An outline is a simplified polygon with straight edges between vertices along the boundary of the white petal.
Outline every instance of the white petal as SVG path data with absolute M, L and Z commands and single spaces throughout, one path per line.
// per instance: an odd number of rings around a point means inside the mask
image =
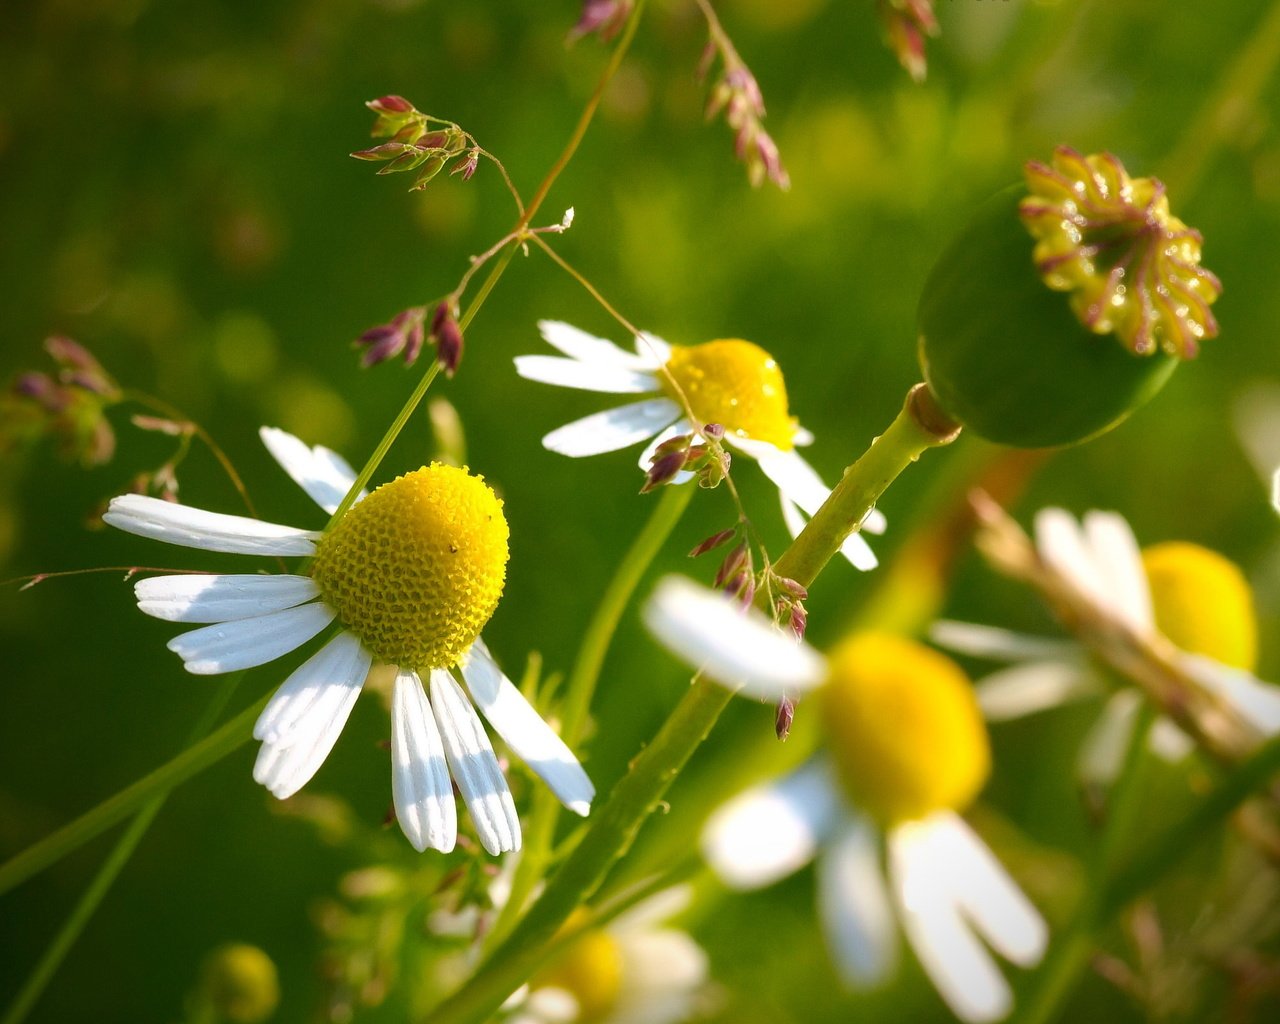
M 692 903 L 694 895 L 692 886 L 686 884 L 676 885 L 658 892 L 618 915 L 609 926 L 609 930 L 616 937 L 625 933 L 651 930 L 658 927 L 664 922 L 685 912 Z
M 1148 746 L 1151 751 L 1162 759 L 1172 763 L 1177 762 L 1188 756 L 1196 747 L 1196 743 L 1172 721 L 1160 716 L 1153 724 L 1148 737 Z
M 887 519 L 881 511 L 873 507 L 868 512 L 864 518 L 860 528 L 860 532 L 870 533 L 874 535 L 881 535 L 887 530 Z
M 889 875 L 903 929 L 922 966 L 954 1014 L 965 1022 L 997 1021 L 1009 1012 L 1013 1000 L 1009 986 L 961 915 L 955 883 L 946 861 L 939 859 L 932 839 L 931 818 L 895 827 L 888 835 Z
M 414 672 L 401 668 L 395 679 L 392 706 L 392 774 L 394 806 L 401 830 L 420 853 L 429 847 L 447 853 L 455 847 L 457 830 L 456 806 L 443 743 L 420 679 Z
M 859 819 L 851 819 L 844 826 L 839 835 L 824 851 L 817 864 L 818 907 L 820 915 L 833 956 L 843 978 L 853 987 L 871 986 L 888 976 L 895 966 L 897 958 L 897 931 L 890 899 L 880 862 L 878 835 L 869 824 Z
M 1132 735 L 1136 714 L 1142 698 L 1132 690 L 1120 690 L 1108 699 L 1098 720 L 1090 729 L 1084 740 L 1077 759 L 1077 771 L 1082 782 L 1088 785 L 1104 787 L 1109 786 L 1118 774 Z
M 682 418 L 664 429 L 653 437 L 643 450 L 638 462 L 640 469 L 647 473 L 656 450 L 662 443 L 680 434 L 689 434 L 693 429 L 688 420 Z M 680 470 L 671 481 L 674 485 L 684 484 L 694 476 L 692 472 L 685 470 Z
M 181 657 L 188 672 L 204 675 L 229 672 L 265 664 L 297 648 L 315 636 L 333 620 L 336 613 L 321 602 L 313 603 L 251 618 L 213 624 L 178 635 L 170 640 L 166 646 Z
M 356 473 L 340 455 L 322 446 L 309 447 L 295 436 L 277 428 L 262 427 L 258 433 L 270 453 L 287 473 L 326 512 L 333 513 L 356 480 Z
M 1034 966 L 1044 954 L 1048 939 L 1048 930 L 1043 918 L 992 852 L 963 819 L 953 813 L 943 812 L 932 817 L 934 854 L 947 864 L 947 874 L 955 881 L 954 896 L 961 909 L 977 930 L 998 953 L 1021 967 Z
M 723 685 L 742 688 L 748 695 L 775 701 L 787 695 L 793 696 L 817 685 L 825 678 L 826 668 L 824 658 L 790 633 L 785 633 L 753 609 L 745 609 L 725 595 L 703 587 L 683 577 L 668 576 L 661 580 L 644 609 L 644 620 L 650 631 L 670 650 Z
M 1033 660 L 1082 661 L 1080 646 L 1072 641 L 1054 640 L 1022 634 L 1001 628 L 950 620 L 938 620 L 929 628 L 929 637 L 935 643 L 958 653 L 991 660 L 1016 662 Z
M 791 537 L 796 539 L 803 530 L 807 524 L 807 519 L 797 505 L 784 493 L 779 491 L 780 500 L 784 522 Z
M 812 432 L 797 423 L 792 440 L 793 445 L 800 447 L 807 447 L 814 443 L 815 438 Z
M 778 488 L 780 492 L 796 504 L 809 516 L 813 516 L 830 495 L 830 490 L 809 463 L 794 450 L 782 451 L 774 446 L 760 442 L 744 442 L 740 439 L 732 438 L 733 443 L 755 457 L 764 473 Z
M 680 409 L 667 398 L 657 398 L 605 410 L 572 422 L 549 433 L 543 439 L 544 448 L 571 457 L 591 456 L 624 448 L 650 437 L 678 417 Z
M 1059 508 L 1046 508 L 1037 513 L 1034 523 L 1037 550 L 1041 559 L 1069 582 L 1085 597 L 1101 608 L 1109 611 L 1113 609 L 1113 598 L 1107 589 L 1107 581 L 1095 563 L 1092 550 L 1086 542 L 1081 527 L 1069 513 Z
M 1260 680 L 1248 672 L 1231 668 L 1209 658 L 1197 655 L 1184 655 L 1180 663 L 1207 689 L 1225 699 L 1264 736 L 1269 736 L 1280 730 L 1280 687 Z
M 652 370 L 661 364 L 650 358 L 632 353 L 605 339 L 600 338 L 564 322 L 544 320 L 538 322 L 540 333 L 547 342 L 566 356 L 585 363 L 631 370 Z
M 286 609 L 311 600 L 319 595 L 319 589 L 311 578 L 301 576 L 232 574 L 218 575 L 187 574 L 152 577 L 140 580 L 134 588 L 139 608 L 146 614 L 169 621 L 215 623 L 258 616 Z
M 526 1001 L 524 1018 L 532 1024 L 571 1024 L 578 1019 L 580 1009 L 577 1001 L 573 994 L 567 990 L 551 986 L 543 986 L 530 992 Z
M 439 727 L 451 773 L 468 808 L 483 847 L 492 855 L 520 849 L 521 839 L 520 825 L 511 793 L 480 720 L 461 688 L 447 670 L 432 670 L 430 702 Z
M 467 688 L 480 711 L 515 754 L 543 779 L 565 806 L 579 815 L 586 816 L 595 793 L 594 786 L 576 758 L 567 746 L 498 667 L 481 640 L 477 640 L 461 665 Z
M 1079 662 L 1045 661 L 1016 665 L 991 674 L 977 682 L 975 688 L 980 708 L 985 718 L 992 722 L 1016 719 L 1065 704 L 1098 693 L 1099 681 Z
M 687 934 L 673 929 L 657 929 L 626 936 L 619 940 L 619 952 L 623 965 L 617 1001 L 608 1016 L 608 1024 L 672 1024 L 690 1019 L 694 1006 L 695 990 L 705 983 L 709 974 L 709 960 L 703 949 Z
M 130 494 L 112 498 L 102 520 L 107 524 L 133 534 L 182 546 L 229 553 L 279 555 L 311 555 L 321 534 L 239 516 L 211 512 L 136 494 Z
M 605 393 L 647 393 L 661 391 L 657 378 L 650 372 L 592 363 L 580 362 L 574 359 L 539 355 L 517 356 L 514 361 L 518 374 L 527 379 L 558 386 Z
M 794 529 L 796 519 L 787 506 L 787 502 L 795 503 L 807 516 L 812 516 L 826 500 L 830 492 L 814 469 L 794 450 L 784 452 L 769 444 L 732 439 L 735 445 L 754 455 L 765 473 L 778 488 L 784 502 L 784 517 L 794 537 L 800 532 Z M 878 560 L 858 529 L 846 538 L 841 547 L 842 554 L 859 570 L 868 571 L 878 566 Z M 877 525 L 883 530 L 883 516 L 877 513 Z
M 825 762 L 814 762 L 778 781 L 746 790 L 720 807 L 709 817 L 701 836 L 701 849 L 708 863 L 726 884 L 737 889 L 753 889 L 768 885 L 807 865 L 840 815 L 839 799 Z
M 276 692 L 255 725 L 254 736 L 264 741 L 254 766 L 254 778 L 282 800 L 295 793 L 312 778 L 334 746 L 358 697 L 369 670 L 371 658 L 351 633 L 340 634 L 294 672 Z
M 638 357 L 644 360 L 656 369 L 665 365 L 670 361 L 672 346 L 662 338 L 648 332 L 641 332 L 635 340 L 635 346 Z
M 288 745 L 292 737 L 310 729 L 308 722 L 328 717 L 333 707 L 344 699 L 345 691 L 353 687 L 358 691 L 369 671 L 371 657 L 353 634 L 344 631 L 335 637 L 294 671 L 277 690 L 255 723 L 253 737 L 272 745 Z
M 1086 513 L 1083 519 L 1084 534 L 1110 599 L 1109 607 L 1118 618 L 1139 634 L 1147 633 L 1155 627 L 1148 584 L 1138 544 L 1126 520 L 1117 513 L 1093 510 Z

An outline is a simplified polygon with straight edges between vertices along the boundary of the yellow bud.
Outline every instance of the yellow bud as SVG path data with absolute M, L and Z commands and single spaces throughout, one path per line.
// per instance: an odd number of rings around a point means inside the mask
M 918 818 L 943 809 L 961 810 L 970 803 L 983 786 L 990 772 L 989 740 L 971 684 L 960 668 L 947 657 L 914 641 L 889 634 L 863 633 L 843 642 L 830 653 L 828 684 L 822 689 L 823 717 L 837 774 L 855 805 L 886 826 Z
M 1252 671 L 1256 664 L 1257 642 L 1256 622 L 1251 591 L 1243 573 L 1229 560 L 1213 551 L 1188 542 L 1166 542 L 1144 549 L 1143 562 L 1149 584 L 1157 629 L 1182 650 L 1209 657 L 1227 666 Z

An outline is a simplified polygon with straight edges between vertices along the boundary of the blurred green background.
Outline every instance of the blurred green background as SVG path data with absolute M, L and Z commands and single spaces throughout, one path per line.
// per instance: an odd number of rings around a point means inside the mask
M 793 411 L 819 438 L 809 457 L 830 481 L 891 419 L 913 381 L 915 297 L 936 252 L 977 203 L 1058 144 L 1117 153 L 1133 173 L 1167 177 L 1176 213 L 1205 234 L 1204 263 L 1224 280 L 1220 336 L 1147 407 L 1107 437 L 1049 460 L 1014 510 L 1024 521 L 1042 504 L 1119 509 L 1145 542 L 1187 537 L 1237 560 L 1257 583 L 1265 676 L 1279 676 L 1276 519 L 1232 425 L 1241 396 L 1280 385 L 1280 141 L 1274 129 L 1280 82 L 1253 91 L 1242 53 L 1256 41 L 1268 4 L 943 0 L 926 85 L 914 86 L 882 44 L 871 5 L 850 0 L 723 0 L 721 19 L 761 84 L 793 190 L 749 189 L 723 123 L 704 123 L 705 86 L 694 75 L 707 33 L 691 2 L 652 1 L 632 51 L 539 222 L 576 207 L 574 228 L 554 244 L 632 321 L 677 343 L 740 335 L 768 347 L 785 370 Z M 510 228 L 514 207 L 491 166 L 467 183 L 441 177 L 422 194 L 346 156 L 368 137 L 367 99 L 393 92 L 461 125 L 501 159 L 527 198 L 565 142 L 607 53 L 593 38 L 565 48 L 577 3 L 291 0 L 276 3 L 52 0 L 0 6 L 0 381 L 45 365 L 41 339 L 58 332 L 85 342 L 122 383 L 161 396 L 204 425 L 232 455 L 265 519 L 318 527 L 319 514 L 260 449 L 257 426 L 274 423 L 362 463 L 418 378 L 395 363 L 362 372 L 349 342 L 364 329 L 453 288 L 468 261 Z M 332 993 L 320 974 L 316 908 L 367 855 L 280 814 L 250 776 L 251 746 L 177 790 L 33 1016 L 33 1020 L 177 1021 L 205 952 L 230 939 L 262 945 L 281 969 L 280 1021 L 324 1020 Z M 485 637 L 513 675 L 531 649 L 562 670 L 614 564 L 655 500 L 638 497 L 634 451 L 575 463 L 543 451 L 540 435 L 607 402 L 518 380 L 511 357 L 543 350 L 534 322 L 555 317 L 617 339 L 621 332 L 576 283 L 537 253 L 517 258 L 469 331 L 464 364 L 444 393 L 464 420 L 469 462 L 505 496 L 513 552 L 505 598 Z M 184 674 L 164 645 L 174 628 L 142 617 L 117 574 L 0 588 L 5 701 L 0 717 L 0 857 L 10 856 L 176 754 L 214 683 Z M 746 900 L 710 896 L 693 923 L 723 987 L 714 1019 L 736 1022 L 948 1020 L 944 1007 L 915 973 L 876 997 L 843 994 L 828 964 L 812 911 L 812 875 L 807 873 Z M 134 430 L 115 413 L 121 448 L 109 465 L 85 471 L 43 444 L 0 462 L 0 577 L 102 565 L 243 566 L 243 560 L 182 552 L 83 525 L 97 504 L 169 455 L 171 440 Z M 996 775 L 976 816 L 1059 923 L 1090 833 L 1068 769 L 1093 707 L 995 728 Z M 605 792 L 682 693 L 688 675 L 644 637 L 633 608 L 620 628 L 596 702 L 597 729 L 583 751 L 598 788 Z M 0 1003 L 16 989 L 109 848 L 113 831 L 2 898 L 0 913 Z M 307 793 L 338 793 L 375 834 L 390 804 L 384 711 L 366 699 Z M 744 703 L 733 708 L 642 843 L 657 850 L 701 789 L 761 773 L 772 711 Z M 1028 595 L 965 553 L 944 610 L 949 616 L 1047 632 L 1054 626 Z M 908 472 L 880 504 L 892 525 L 876 548 L 887 563 L 913 524 L 926 522 L 978 443 L 967 438 Z M 840 637 L 877 581 L 836 564 L 813 589 L 809 635 L 821 646 Z M 689 568 L 683 552 L 733 518 L 727 494 L 700 494 L 653 572 Z M 238 512 L 238 497 L 199 445 L 179 471 L 186 503 Z M 776 553 L 785 540 L 772 491 L 744 459 L 734 476 Z M 1143 1019 L 1134 1001 L 1092 978 L 1068 1018 Z M 436 450 L 426 417 L 412 421 L 379 476 L 416 467 Z M 1207 855 L 1183 881 L 1187 916 L 1224 885 L 1221 862 Z M 253 670 L 234 701 L 238 709 L 279 683 L 287 665 Z M 1155 1019 L 1211 1019 L 1197 994 Z M 400 987 L 366 1019 L 404 1019 Z M 394 832 L 385 834 L 395 864 L 422 864 Z M 1210 970 L 1199 991 L 1216 1000 L 1225 982 Z

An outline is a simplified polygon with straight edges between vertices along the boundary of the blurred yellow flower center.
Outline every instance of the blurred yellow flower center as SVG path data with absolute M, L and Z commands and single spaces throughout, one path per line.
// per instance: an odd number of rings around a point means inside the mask
M 678 403 L 684 396 L 700 425 L 717 423 L 738 436 L 769 443 L 782 450 L 792 449 L 797 428 L 795 419 L 789 416 L 785 385 L 781 371 L 771 356 L 759 346 L 741 339 L 721 339 L 690 347 L 674 346 L 666 367 L 679 390 L 663 377 L 663 387 Z
M 942 809 L 961 810 L 974 799 L 991 771 L 989 740 L 972 687 L 961 669 L 946 657 L 913 641 L 888 634 L 864 633 L 843 642 L 830 653 L 828 684 L 822 688 L 823 717 L 837 774 L 855 804 L 885 826 L 916 819 Z
M 1255 668 L 1257 646 L 1256 623 L 1251 590 L 1243 574 L 1232 562 L 1213 551 L 1188 542 L 1166 542 L 1144 549 L 1143 562 L 1150 588 L 1156 628 L 1182 650 L 1206 656 L 1228 666 L 1250 671 Z
M 475 640 L 495 610 L 503 589 L 508 552 L 508 527 L 500 501 L 482 479 L 456 467 L 433 463 L 382 486 L 352 508 L 319 542 L 312 573 L 326 603 L 336 610 L 339 618 L 379 660 L 420 670 L 452 667 Z
M 622 957 L 616 940 L 605 931 L 597 929 L 588 931 L 531 981 L 531 988 L 554 987 L 568 991 L 578 1003 L 579 1012 L 575 1020 L 580 1024 L 603 1021 L 615 1006 L 621 986 Z M 579 926 L 587 915 L 580 907 L 566 922 L 565 929 Z

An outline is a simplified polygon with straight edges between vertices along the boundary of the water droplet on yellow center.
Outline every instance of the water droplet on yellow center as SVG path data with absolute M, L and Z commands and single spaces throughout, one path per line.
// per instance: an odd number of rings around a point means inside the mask
M 820 691 L 831 753 L 838 776 L 856 806 L 886 826 L 923 817 L 937 810 L 962 810 L 981 790 L 990 772 L 989 740 L 972 687 L 962 670 L 948 658 L 912 640 L 888 634 L 864 633 L 843 642 L 830 653 L 828 684 Z
M 1229 560 L 1213 551 L 1188 542 L 1165 542 L 1143 550 L 1143 562 L 1149 584 L 1157 629 L 1182 650 L 1206 656 L 1228 666 L 1250 671 L 1255 668 L 1257 647 L 1256 621 L 1251 590 L 1242 572 Z
M 475 640 L 498 604 L 504 586 L 509 534 L 501 502 L 482 479 L 456 467 L 434 463 L 384 484 L 355 506 L 320 540 L 311 572 L 326 603 L 336 610 L 340 621 L 381 661 L 422 670 L 453 667 Z
M 753 343 L 739 339 L 720 339 L 689 347 L 673 346 L 666 368 L 680 390 L 678 394 L 669 381 L 662 377 L 663 388 L 678 402 L 682 393 L 700 424 L 718 423 L 739 436 L 769 443 L 782 450 L 792 449 L 797 428 L 795 419 L 789 416 L 785 385 L 781 371 L 769 353 Z
M 563 989 L 573 995 L 579 1006 L 578 1024 L 603 1021 L 614 1007 L 621 987 L 622 957 L 616 940 L 603 930 L 595 929 L 586 932 L 544 970 L 531 981 L 531 988 L 552 987 Z M 587 914 L 580 908 L 567 920 L 566 928 L 579 926 Z

